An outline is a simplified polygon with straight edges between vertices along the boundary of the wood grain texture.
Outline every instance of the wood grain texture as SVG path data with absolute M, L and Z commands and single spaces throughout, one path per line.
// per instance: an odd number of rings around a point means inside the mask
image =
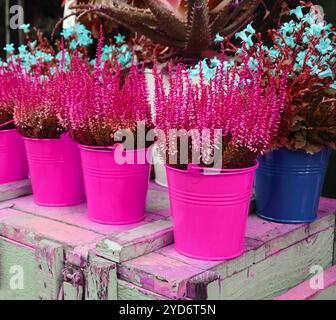
M 117 293 L 117 267 L 115 263 L 99 257 L 94 257 L 90 262 L 86 272 L 85 273 L 86 282 L 85 289 L 85 300 L 117 300 L 118 296 Z
M 130 283 L 122 280 L 118 280 L 118 300 L 165 300 L 168 298 L 154 292 L 141 288 Z
M 20 197 L 25 195 L 29 195 L 33 192 L 32 191 L 31 183 L 29 179 L 25 179 L 27 180 L 24 180 L 13 182 L 6 184 L 0 184 L 0 201 L 4 201 Z
M 216 299 L 226 300 L 227 299 L 250 299 L 254 300 L 267 299 L 271 299 L 301 282 L 310 276 L 309 270 L 312 265 L 320 265 L 323 267 L 327 267 L 331 265 L 332 259 L 334 232 L 334 226 L 324 231 L 309 237 L 277 253 L 258 263 L 252 265 L 248 268 L 229 277 L 222 278 L 218 281 L 216 286 L 212 282 L 212 287 L 208 289 L 207 296 L 209 300 Z
M 27 247 L 0 237 L 0 300 L 16 300 L 37 299 L 37 291 L 35 278 L 36 274 L 35 269 L 35 253 L 34 249 Z
M 62 284 L 63 288 L 63 299 L 65 300 L 69 300 L 73 301 L 78 300 L 83 300 L 84 294 L 84 290 L 83 286 L 74 287 L 71 283 L 65 282 Z
M 5 206 L 9 206 L 12 210 L 16 210 L 18 217 L 19 218 L 4 222 L 9 228 L 13 229 L 14 223 L 18 223 L 20 229 L 22 224 L 18 221 L 23 219 L 28 228 L 33 228 L 35 222 L 39 221 L 39 229 L 34 228 L 33 234 L 37 233 L 41 234 L 46 230 L 42 224 L 47 221 L 50 222 L 59 233 L 56 240 L 62 243 L 66 243 L 65 239 L 61 239 L 60 233 L 62 229 L 73 238 L 77 235 L 77 237 L 87 238 L 80 243 L 68 243 L 72 240 L 70 238 L 67 245 L 73 246 L 86 247 L 92 249 L 92 243 L 97 244 L 97 251 L 101 256 L 116 262 L 125 261 L 150 252 L 163 247 L 173 242 L 172 222 L 170 216 L 167 190 L 159 188 L 153 184 L 150 184 L 147 199 L 147 210 L 145 220 L 138 223 L 127 225 L 118 225 L 116 226 L 99 224 L 91 221 L 87 218 L 87 208 L 85 203 L 75 206 L 55 208 L 51 207 L 45 207 L 34 204 L 33 196 L 27 196 L 1 203 Z M 59 227 L 61 222 L 64 228 Z M 27 216 L 20 216 L 20 213 Z M 5 212 L 4 208 L 0 212 Z M 72 228 L 73 232 L 69 232 Z
M 275 298 L 275 300 L 321 300 L 325 299 L 332 300 L 336 300 L 336 265 L 335 265 L 325 270 L 321 275 L 323 280 L 323 288 L 312 288 L 311 283 L 311 275 L 307 280 L 292 288 L 283 294 Z
M 36 250 L 36 283 L 38 294 L 38 299 L 43 300 L 57 300 L 59 296 L 59 292 L 62 284 L 62 273 L 64 262 L 64 250 L 62 245 L 49 240 L 43 240 L 38 243 Z

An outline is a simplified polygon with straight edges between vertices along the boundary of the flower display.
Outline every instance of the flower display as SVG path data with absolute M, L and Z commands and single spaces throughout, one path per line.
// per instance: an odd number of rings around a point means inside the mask
M 255 33 L 253 29 L 247 28 L 238 35 L 242 42 L 242 47 L 248 51 L 250 65 L 256 70 L 256 61 L 262 60 L 265 86 L 269 77 L 280 76 L 287 70 L 288 86 L 286 92 L 286 101 L 278 136 L 273 146 L 274 148 L 285 147 L 291 150 L 302 149 L 312 154 L 320 151 L 326 146 L 336 148 L 336 101 L 335 97 L 336 91 L 335 73 L 336 59 L 336 35 L 332 26 L 322 19 L 310 4 L 290 10 L 290 20 L 281 25 L 278 30 L 270 30 L 271 45 L 267 45 L 262 40 L 259 34 Z M 242 55 L 243 48 L 235 48 L 238 58 Z
M 19 83 L 20 68 L 12 63 L 9 63 L 9 65 L 5 67 L 6 66 L 0 66 L 0 130 L 9 129 L 14 128 L 13 122 L 14 102 L 17 95 L 17 90 Z
M 68 130 L 63 112 L 66 95 L 67 74 L 61 72 L 57 72 L 53 75 L 49 74 L 48 77 L 42 77 L 38 72 L 34 75 L 28 74 L 22 74 L 19 80 L 19 85 L 16 98 L 14 102 L 14 119 L 16 128 L 23 136 L 31 138 L 50 139 L 58 139 L 60 135 Z
M 207 82 L 204 78 L 201 63 L 200 82 L 193 83 L 185 66 L 179 64 L 174 72 L 170 71 L 169 76 L 169 89 L 166 93 L 162 77 L 156 72 L 155 82 L 156 127 L 164 133 L 165 139 L 159 139 L 159 147 L 161 154 L 166 156 L 167 161 L 171 166 L 185 169 L 189 163 L 196 163 L 205 167 L 212 166 L 215 160 L 224 168 L 239 168 L 252 166 L 257 158 L 267 150 L 277 133 L 280 120 L 280 114 L 283 110 L 286 85 L 284 75 L 278 85 L 275 78 L 271 79 L 269 85 L 265 88 L 262 82 L 263 76 L 261 60 L 258 66 L 258 72 L 254 72 L 249 66 L 246 54 L 243 63 L 227 67 L 222 59 L 220 66 L 216 68 L 214 76 Z M 187 142 L 183 150 L 182 141 Z
M 106 64 L 101 65 L 103 42 L 102 34 L 99 41 L 97 53 L 96 62 L 93 74 L 86 62 L 79 59 L 74 59 L 74 65 L 69 75 L 70 79 L 68 83 L 67 96 L 64 106 L 68 113 L 69 124 L 71 129 L 71 133 L 77 142 L 84 145 L 95 146 L 111 146 L 117 142 L 121 142 L 116 136 L 123 129 L 136 136 L 138 123 L 143 123 L 145 130 L 149 130 L 152 126 L 145 76 L 143 67 L 138 66 L 133 63 L 130 68 L 129 74 L 123 76 L 121 72 L 121 64 L 117 62 L 116 65 Z

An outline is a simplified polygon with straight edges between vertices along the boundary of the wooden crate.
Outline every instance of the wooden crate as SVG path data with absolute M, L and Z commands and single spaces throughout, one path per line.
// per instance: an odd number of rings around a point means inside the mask
M 48 208 L 35 205 L 32 196 L 25 196 L 0 202 L 0 299 L 117 299 L 116 265 L 114 261 L 125 261 L 153 251 L 172 243 L 173 239 L 171 220 L 169 214 L 169 202 L 166 192 L 151 184 L 148 194 L 146 219 L 140 223 L 124 226 L 117 226 L 101 225 L 88 220 L 86 214 L 86 203 L 77 206 L 58 208 Z M 109 260 L 95 255 L 96 251 L 108 256 Z M 19 281 L 23 282 L 22 289 Z
M 276 297 L 309 277 L 309 267 L 315 263 L 327 268 L 332 264 L 334 249 L 336 200 L 321 199 L 319 219 L 313 223 L 305 225 L 284 225 L 266 222 L 250 214 L 247 228 L 245 253 L 237 259 L 215 262 L 192 260 L 176 253 L 173 247 L 172 223 L 169 212 L 169 203 L 166 189 L 151 184 L 148 194 L 146 219 L 139 223 L 126 226 L 116 226 L 102 225 L 87 220 L 85 204 L 63 208 L 48 208 L 34 205 L 32 196 L 24 196 L 13 199 L 14 194 L 1 199 L 11 199 L 0 202 L 0 299 L 144 299 L 149 300 L 160 299 L 268 299 Z M 18 190 L 19 186 L 12 185 L 13 190 Z M 24 195 L 28 190 L 17 195 Z

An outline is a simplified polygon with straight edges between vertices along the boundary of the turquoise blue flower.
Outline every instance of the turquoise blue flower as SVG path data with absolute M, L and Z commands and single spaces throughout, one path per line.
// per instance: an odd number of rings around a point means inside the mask
M 241 31 L 241 32 L 236 33 L 235 37 L 238 38 L 239 38 L 246 44 L 247 48 L 248 48 L 254 44 L 252 39 L 253 35 L 254 34 L 250 34 L 247 36 L 245 31 Z
M 319 23 L 317 24 L 312 24 L 311 27 L 306 28 L 306 32 L 308 35 L 315 36 L 317 37 L 321 35 L 322 31 L 324 30 L 325 24 L 323 23 Z
M 193 68 L 189 68 L 188 70 L 189 76 L 191 79 L 197 76 L 199 76 L 200 70 L 200 65 L 199 64 L 195 65 Z
M 252 23 L 251 23 L 247 25 L 245 29 L 246 32 L 251 34 L 255 34 L 256 31 L 255 30 L 252 26 Z
M 217 68 L 221 63 L 220 59 L 219 59 L 216 57 L 215 57 L 210 60 L 211 64 L 212 67 Z
M 269 51 L 269 53 L 270 57 L 274 58 L 278 58 L 280 56 L 280 52 L 277 50 L 273 48 L 272 47 Z M 266 51 L 265 48 L 264 51 Z
M 300 67 L 302 67 L 305 59 L 306 57 L 306 51 L 302 51 L 300 52 L 299 52 L 297 56 L 296 61 Z
M 294 36 L 289 36 L 285 38 L 286 43 L 289 47 L 294 48 L 296 45 Z
M 86 34 L 91 32 L 83 25 L 84 24 L 79 23 L 76 26 L 76 33 L 79 34 Z
M 77 41 L 74 39 L 72 39 L 69 45 L 69 48 L 73 50 L 75 50 L 77 47 Z
M 68 51 L 65 50 L 64 53 L 64 65 L 66 66 L 70 64 L 71 62 L 71 57 Z M 62 59 L 62 51 L 58 52 L 55 58 L 56 58 L 56 60 L 60 62 Z
M 203 59 L 201 63 L 202 65 L 202 73 L 205 79 L 210 80 L 213 76 L 215 72 L 216 68 L 211 68 L 209 67 L 206 59 Z
M 78 34 L 77 39 L 77 44 L 80 46 L 87 46 L 93 43 L 93 39 L 91 38 L 91 34 L 89 33 L 80 33 L 82 34 Z
M 36 57 L 34 55 L 30 54 L 29 54 L 27 62 L 28 63 L 31 65 L 36 65 L 37 61 Z
M 302 19 L 303 17 L 303 13 L 302 9 L 305 7 L 302 6 L 297 6 L 299 7 L 294 8 L 296 9 L 290 10 L 290 14 L 293 15 L 294 15 L 298 18 L 296 19 Z
M 328 53 L 328 52 L 333 50 L 333 47 L 331 45 L 331 40 L 328 38 L 321 38 L 318 45 L 316 45 L 316 47 L 319 51 L 320 53 L 324 55 L 324 54 Z
M 248 64 L 249 66 L 252 70 L 257 71 L 258 65 L 258 60 L 254 58 L 251 57 L 249 60 Z
M 121 44 L 125 42 L 125 36 L 124 36 L 119 33 L 116 37 L 115 35 L 114 37 L 116 44 Z
M 334 83 L 330 85 L 330 89 L 331 88 L 335 90 L 336 90 L 336 80 Z
M 50 70 L 51 75 L 54 75 L 55 74 L 57 70 L 56 67 L 51 67 Z
M 18 48 L 18 49 L 20 56 L 25 56 L 23 55 L 27 54 L 28 50 L 27 52 L 27 46 L 25 45 L 20 45 Z
M 132 53 L 130 52 L 126 52 L 125 55 L 118 55 L 118 59 L 119 63 L 123 66 L 126 66 L 131 62 L 132 58 Z
M 69 27 L 64 29 L 63 30 L 61 33 L 61 37 L 62 35 L 65 40 L 66 40 L 74 35 L 74 29 L 73 27 Z
M 112 54 L 114 50 L 114 46 L 110 45 L 105 45 L 103 48 L 102 53 L 106 55 L 110 55 Z
M 224 37 L 223 37 L 218 33 L 217 33 L 214 40 L 215 43 L 219 43 L 224 41 Z
M 35 49 L 36 45 L 37 45 L 37 41 L 36 40 L 31 42 L 30 43 L 30 47 L 31 49 Z
M 19 29 L 23 30 L 24 33 L 28 33 L 30 29 L 30 24 L 29 23 L 27 24 L 23 24 L 19 26 Z
M 128 45 L 127 44 L 123 44 L 121 47 L 117 48 L 118 51 L 122 53 L 126 53 L 129 49 Z
M 295 25 L 294 21 L 291 20 L 288 24 L 287 22 L 282 25 L 280 29 L 283 35 L 287 35 L 288 33 L 290 34 L 294 32 L 294 29 Z
M 330 67 L 329 68 L 328 66 L 326 70 L 322 71 L 319 73 L 318 74 L 319 77 L 323 78 L 332 77 L 330 78 L 334 79 L 334 76 L 332 70 L 331 71 Z
M 4 47 L 4 51 L 5 51 L 10 54 L 13 54 L 15 50 L 14 45 L 13 43 L 9 43 Z

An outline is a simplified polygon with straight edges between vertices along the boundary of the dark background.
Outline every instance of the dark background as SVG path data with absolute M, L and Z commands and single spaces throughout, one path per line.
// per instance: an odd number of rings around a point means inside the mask
M 37 27 L 47 35 L 50 35 L 56 22 L 63 16 L 63 9 L 61 5 L 62 0 L 21 0 L 24 7 L 24 11 L 25 15 L 24 22 L 32 24 L 31 26 Z M 0 0 L 0 56 L 4 57 L 4 53 L 2 49 L 6 44 L 5 21 L 5 15 L 6 1 L 8 1 L 10 7 L 11 6 L 17 4 L 21 1 L 19 0 Z M 336 23 L 336 0 L 321 0 L 316 2 L 323 6 L 328 20 L 335 25 Z M 22 31 L 16 30 L 10 30 L 10 42 L 17 44 L 23 40 Z M 275 0 L 268 0 L 265 2 L 271 2 Z M 21 31 L 21 37 L 18 35 Z

